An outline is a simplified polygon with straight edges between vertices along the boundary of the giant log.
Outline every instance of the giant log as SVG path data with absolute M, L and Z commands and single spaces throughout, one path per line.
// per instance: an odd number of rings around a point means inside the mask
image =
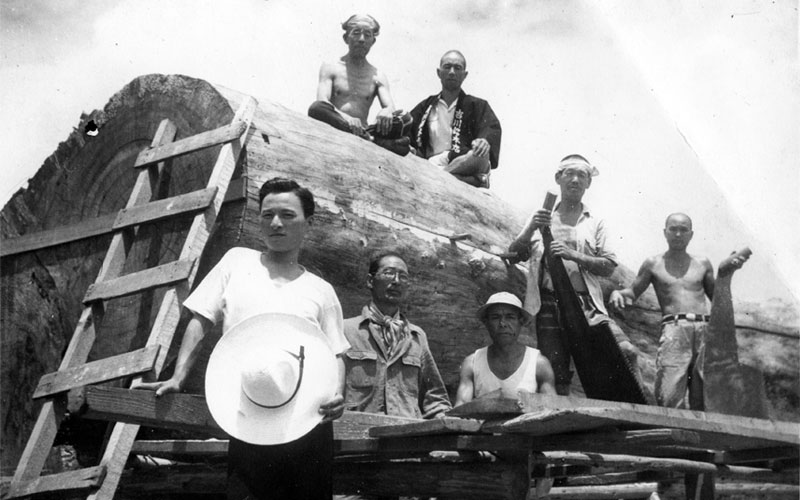
M 408 316 L 428 332 L 431 347 L 451 395 L 456 391 L 459 364 L 465 356 L 489 340 L 473 312 L 495 291 L 507 290 L 523 296 L 525 277 L 520 266 L 507 267 L 500 257 L 523 224 L 525 215 L 490 191 L 472 188 L 416 157 L 402 157 L 259 97 L 258 106 L 229 194 L 199 266 L 199 279 L 234 245 L 262 249 L 256 192 L 264 180 L 276 176 L 291 177 L 312 190 L 317 202 L 317 217 L 300 258 L 304 265 L 334 285 L 347 317 L 358 313 L 369 297 L 365 284 L 369 256 L 378 250 L 391 249 L 404 253 L 414 278 L 407 309 Z M 161 120 L 168 118 L 178 127 L 176 140 L 227 125 L 246 94 L 181 75 L 148 75 L 137 78 L 112 97 L 104 109 L 83 116 L 75 131 L 50 155 L 28 185 L 13 196 L 0 213 L 2 295 L 0 385 L 2 404 L 2 466 L 15 465 L 33 424 L 36 407 L 31 397 L 41 375 L 55 371 L 76 324 L 85 292 L 95 278 L 111 237 L 107 230 L 116 212 L 124 207 L 135 180 L 134 160 L 150 143 Z M 90 360 L 101 359 L 142 347 L 164 290 L 108 301 Z M 141 226 L 124 272 L 131 272 L 175 260 L 188 224 L 179 219 Z M 162 199 L 203 188 L 220 146 L 174 159 L 165 180 L 157 189 Z M 652 304 L 632 311 L 622 324 L 646 355 L 645 382 L 651 386 L 658 317 Z M 770 370 L 787 378 L 792 389 L 797 385 L 796 327 L 789 332 L 794 348 L 784 350 L 790 358 Z M 630 271 L 621 267 L 603 286 L 605 293 L 630 281 Z M 191 392 L 202 392 L 204 363 L 198 364 Z M 549 186 L 529 186 L 536 200 Z M 90 122 L 100 128 L 95 136 L 85 133 Z M 530 331 L 524 331 L 523 342 L 536 344 Z M 173 358 L 180 340 L 180 326 L 170 354 Z M 213 342 L 206 342 L 206 359 Z M 652 296 L 644 304 L 656 303 Z

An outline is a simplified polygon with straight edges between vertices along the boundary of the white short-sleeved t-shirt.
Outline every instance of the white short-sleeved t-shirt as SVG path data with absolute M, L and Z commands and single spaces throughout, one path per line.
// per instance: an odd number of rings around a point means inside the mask
M 302 317 L 319 326 L 328 338 L 332 352 L 340 355 L 350 347 L 343 332 L 343 315 L 340 303 L 332 286 L 326 281 L 307 271 L 289 283 L 277 284 L 272 280 L 267 269 L 261 262 L 261 252 L 246 248 L 237 247 L 230 249 L 184 302 L 183 306 L 217 324 L 222 319 L 223 335 L 233 326 L 246 319 L 262 313 L 284 313 Z

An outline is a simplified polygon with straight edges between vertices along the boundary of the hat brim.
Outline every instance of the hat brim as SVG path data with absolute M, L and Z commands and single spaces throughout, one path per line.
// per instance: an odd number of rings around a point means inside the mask
M 507 305 L 516 308 L 520 313 L 522 317 L 522 326 L 528 326 L 533 322 L 534 318 L 529 312 L 522 308 L 514 304 L 503 302 L 494 302 L 489 304 L 485 304 L 477 310 L 476 316 L 480 321 L 485 322 L 486 318 L 485 316 L 489 308 L 495 305 Z
M 210 356 L 206 371 L 205 388 L 207 404 L 213 418 L 222 429 L 233 437 L 252 444 L 269 445 L 291 442 L 310 432 L 324 417 L 319 412 L 320 405 L 330 400 L 336 393 L 338 376 L 336 359 L 323 332 L 314 324 L 301 317 L 279 313 L 266 313 L 249 318 L 233 326 L 219 341 Z M 242 371 L 266 351 L 280 349 L 298 353 L 302 344 L 305 356 L 302 381 L 295 396 L 285 405 L 278 408 L 265 408 L 257 406 L 243 396 L 241 385 Z

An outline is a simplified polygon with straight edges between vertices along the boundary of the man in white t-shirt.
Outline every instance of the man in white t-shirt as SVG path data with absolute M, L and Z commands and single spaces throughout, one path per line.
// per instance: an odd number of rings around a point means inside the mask
M 489 346 L 477 350 L 465 358 L 461 366 L 460 379 L 455 406 L 463 404 L 478 398 L 489 397 L 519 398 L 520 391 L 530 393 L 556 394 L 554 382 L 555 378 L 548 359 L 536 349 L 526 346 L 519 341 L 519 334 L 522 327 L 533 319 L 522 307 L 522 302 L 513 294 L 506 292 L 500 292 L 491 296 L 476 314 L 486 327 L 492 342 Z
M 192 314 L 182 342 L 173 376 L 168 380 L 143 384 L 136 388 L 155 390 L 156 396 L 181 390 L 201 350 L 202 341 L 213 325 L 222 320 L 223 336 L 239 322 L 259 314 L 278 312 L 302 317 L 318 326 L 328 339 L 332 351 L 336 354 L 338 373 L 331 373 L 330 377 L 338 377 L 337 395 L 318 409 L 324 416 L 322 423 L 303 437 L 289 443 L 276 445 L 255 445 L 230 437 L 228 476 L 228 498 L 331 499 L 332 493 L 333 431 L 331 422 L 341 416 L 344 410 L 344 365 L 342 354 L 350 347 L 343 333 L 343 317 L 340 303 L 331 285 L 308 271 L 297 262 L 303 239 L 311 224 L 315 202 L 311 192 L 289 179 L 275 178 L 265 182 L 259 193 L 261 221 L 267 248 L 262 252 L 246 248 L 234 248 L 228 251 L 185 301 L 184 305 Z

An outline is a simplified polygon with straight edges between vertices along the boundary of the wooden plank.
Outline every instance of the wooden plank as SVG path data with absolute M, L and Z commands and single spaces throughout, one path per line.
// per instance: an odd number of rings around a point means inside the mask
M 117 216 L 117 212 L 98 217 L 86 219 L 75 225 L 63 226 L 53 229 L 26 234 L 15 238 L 3 239 L 0 248 L 0 257 L 4 257 L 58 245 L 91 237 L 109 233 L 112 226 Z
M 640 499 L 647 498 L 653 493 L 658 491 L 659 484 L 655 482 L 649 483 L 637 483 L 617 485 L 562 487 L 555 487 L 551 488 L 547 496 L 548 500 L 606 500 L 629 499 Z
M 96 361 L 62 371 L 53 372 L 42 376 L 33 396 L 33 400 L 61 392 L 86 385 L 109 381 L 146 372 L 153 368 L 160 346 L 151 346 L 142 349 Z
M 100 465 L 105 467 L 106 471 L 106 476 L 98 489 L 87 496 L 87 500 L 113 499 L 120 479 L 128 459 L 129 452 L 137 435 L 140 427 L 136 424 L 116 423 L 106 444 L 105 450 L 101 459 Z
M 19 482 L 33 479 L 39 476 L 56 435 L 62 418 L 66 398 L 60 398 L 64 400 L 56 404 L 50 401 L 44 403 L 16 469 L 12 482 Z M 86 307 L 82 312 L 58 370 L 63 370 L 83 364 L 87 359 L 96 337 L 93 308 Z M 108 251 L 101 266 L 96 281 L 103 281 L 119 275 L 124 264 L 127 251 L 126 238 L 120 233 L 116 233 L 112 239 Z M 150 200 L 152 194 L 151 178 L 158 177 L 158 171 L 163 165 L 140 172 L 126 206 L 131 207 Z M 165 144 L 174 138 L 176 130 L 174 124 L 168 120 L 164 120 L 160 123 L 152 144 L 156 145 Z
M 84 492 L 97 487 L 102 483 L 106 473 L 105 466 L 96 466 L 77 470 L 44 476 L 31 481 L 15 482 L 10 485 L 7 494 L 4 498 L 10 498 L 46 496 L 56 494 L 62 498 L 72 494 Z
M 406 424 L 372 427 L 369 431 L 370 437 L 403 437 L 433 435 L 445 433 L 475 433 L 480 431 L 483 421 L 450 417 L 440 417 Z
M 202 149 L 239 139 L 248 128 L 249 122 L 241 119 L 236 119 L 230 124 L 208 131 L 193 135 L 165 145 L 149 148 L 140 152 L 133 168 L 141 168 Z
M 574 431 L 589 430 L 607 426 L 676 428 L 697 432 L 704 438 L 719 438 L 723 444 L 728 443 L 726 449 L 755 448 L 768 448 L 789 445 L 800 446 L 800 423 L 782 422 L 652 406 L 537 394 L 525 396 L 522 401 L 526 414 L 508 420 L 484 424 L 484 432 L 520 432 L 533 435 L 546 435 Z
M 227 456 L 229 441 L 222 439 L 209 439 L 207 440 L 138 440 L 134 442 L 131 451 L 132 454 L 150 455 L 169 459 L 189 457 L 196 458 L 200 458 L 216 456 Z
M 391 496 L 437 496 L 443 498 L 460 498 L 465 500 L 520 499 L 526 498 L 529 482 L 526 466 L 520 463 L 424 463 L 390 462 L 378 464 L 336 462 L 333 469 L 334 494 L 379 494 Z M 135 471 L 126 471 L 120 483 L 119 494 L 123 498 L 138 498 L 150 495 L 224 495 L 226 480 L 226 464 L 216 464 L 179 465 L 139 469 Z
M 527 451 L 531 449 L 532 439 L 525 436 L 509 435 L 491 435 L 487 434 L 463 435 L 446 434 L 437 436 L 432 435 L 396 438 L 369 438 L 335 439 L 335 452 L 337 456 L 358 455 L 372 455 L 378 457 L 385 455 L 399 456 L 405 453 L 410 455 L 430 452 L 434 450 L 439 451 L 493 451 L 497 452 L 510 451 Z
M 421 419 L 393 416 L 363 412 L 345 411 L 342 417 L 334 421 L 334 439 L 357 439 L 369 437 L 369 428 L 377 426 L 397 425 L 421 421 Z
M 701 439 L 698 433 L 679 429 L 646 429 L 644 430 L 610 431 L 575 433 L 533 437 L 531 443 L 532 449 L 539 451 L 551 451 L 555 450 L 609 453 L 625 453 L 640 454 L 650 456 L 672 456 L 685 455 L 688 448 L 700 448 Z
M 507 398 L 480 398 L 458 406 L 446 412 L 447 416 L 466 418 L 481 419 L 486 420 L 493 419 L 506 418 L 519 415 L 523 413 L 520 403 L 517 399 Z
M 107 214 L 94 218 L 88 218 L 76 224 L 28 234 L 14 238 L 3 239 L 0 248 L 0 257 L 4 257 L 17 254 L 56 246 L 110 233 L 114 231 L 123 229 L 132 225 L 134 218 L 141 218 L 138 212 L 151 211 L 148 207 L 153 204 L 148 204 L 121 210 L 128 214 L 120 221 L 120 212 Z M 188 213 L 202 209 L 210 204 L 204 201 L 207 195 L 210 200 L 213 196 L 207 194 L 211 188 L 154 202 L 165 206 L 165 212 L 151 221 Z M 224 203 L 242 200 L 246 198 L 246 179 L 241 177 L 231 181 L 229 188 L 224 199 Z M 179 202 L 173 204 L 169 200 Z
M 95 301 L 108 300 L 138 293 L 146 290 L 179 282 L 188 278 L 194 266 L 194 260 L 179 260 L 110 280 L 91 284 L 83 300 L 85 305 Z
M 718 469 L 716 465 L 708 463 L 675 458 L 661 458 L 642 456 L 615 454 L 586 453 L 563 451 L 550 451 L 548 452 L 534 452 L 531 459 L 534 464 L 553 464 L 588 465 L 593 467 L 616 468 L 624 470 L 647 470 L 707 473 L 716 473 Z
M 136 390 L 98 386 L 88 386 L 85 391 L 85 407 L 81 417 L 91 419 L 131 423 L 161 428 L 201 432 L 214 435 L 224 436 L 212 417 L 202 396 L 182 393 L 170 393 L 156 398 L 154 391 Z
M 177 215 L 195 212 L 202 210 L 209 206 L 216 193 L 216 188 L 206 188 L 200 190 L 169 198 L 154 201 L 147 204 L 120 210 L 113 225 L 113 230 L 119 230 L 136 225 L 155 222 L 173 217 Z
M 717 482 L 715 485 L 715 494 L 721 498 L 750 498 L 776 500 L 797 500 L 800 496 L 800 490 L 797 486 L 780 484 L 767 484 L 740 482 L 735 483 L 727 482 Z M 680 499 L 687 498 L 684 484 L 681 482 L 671 484 L 659 491 L 660 498 L 665 500 L 670 499 Z
M 510 499 L 521 500 L 526 498 L 530 487 L 530 475 L 527 463 L 498 461 L 493 463 L 440 463 L 400 462 L 378 463 L 337 463 L 334 467 L 334 493 L 393 496 L 411 496 L 474 499 Z
M 178 465 L 155 467 L 146 467 L 124 470 L 120 480 L 116 498 L 127 499 L 154 498 L 169 498 L 173 495 L 184 498 L 203 498 L 207 495 L 216 495 L 225 498 L 227 479 L 227 463 L 203 463 L 205 464 L 188 465 L 184 464 Z

